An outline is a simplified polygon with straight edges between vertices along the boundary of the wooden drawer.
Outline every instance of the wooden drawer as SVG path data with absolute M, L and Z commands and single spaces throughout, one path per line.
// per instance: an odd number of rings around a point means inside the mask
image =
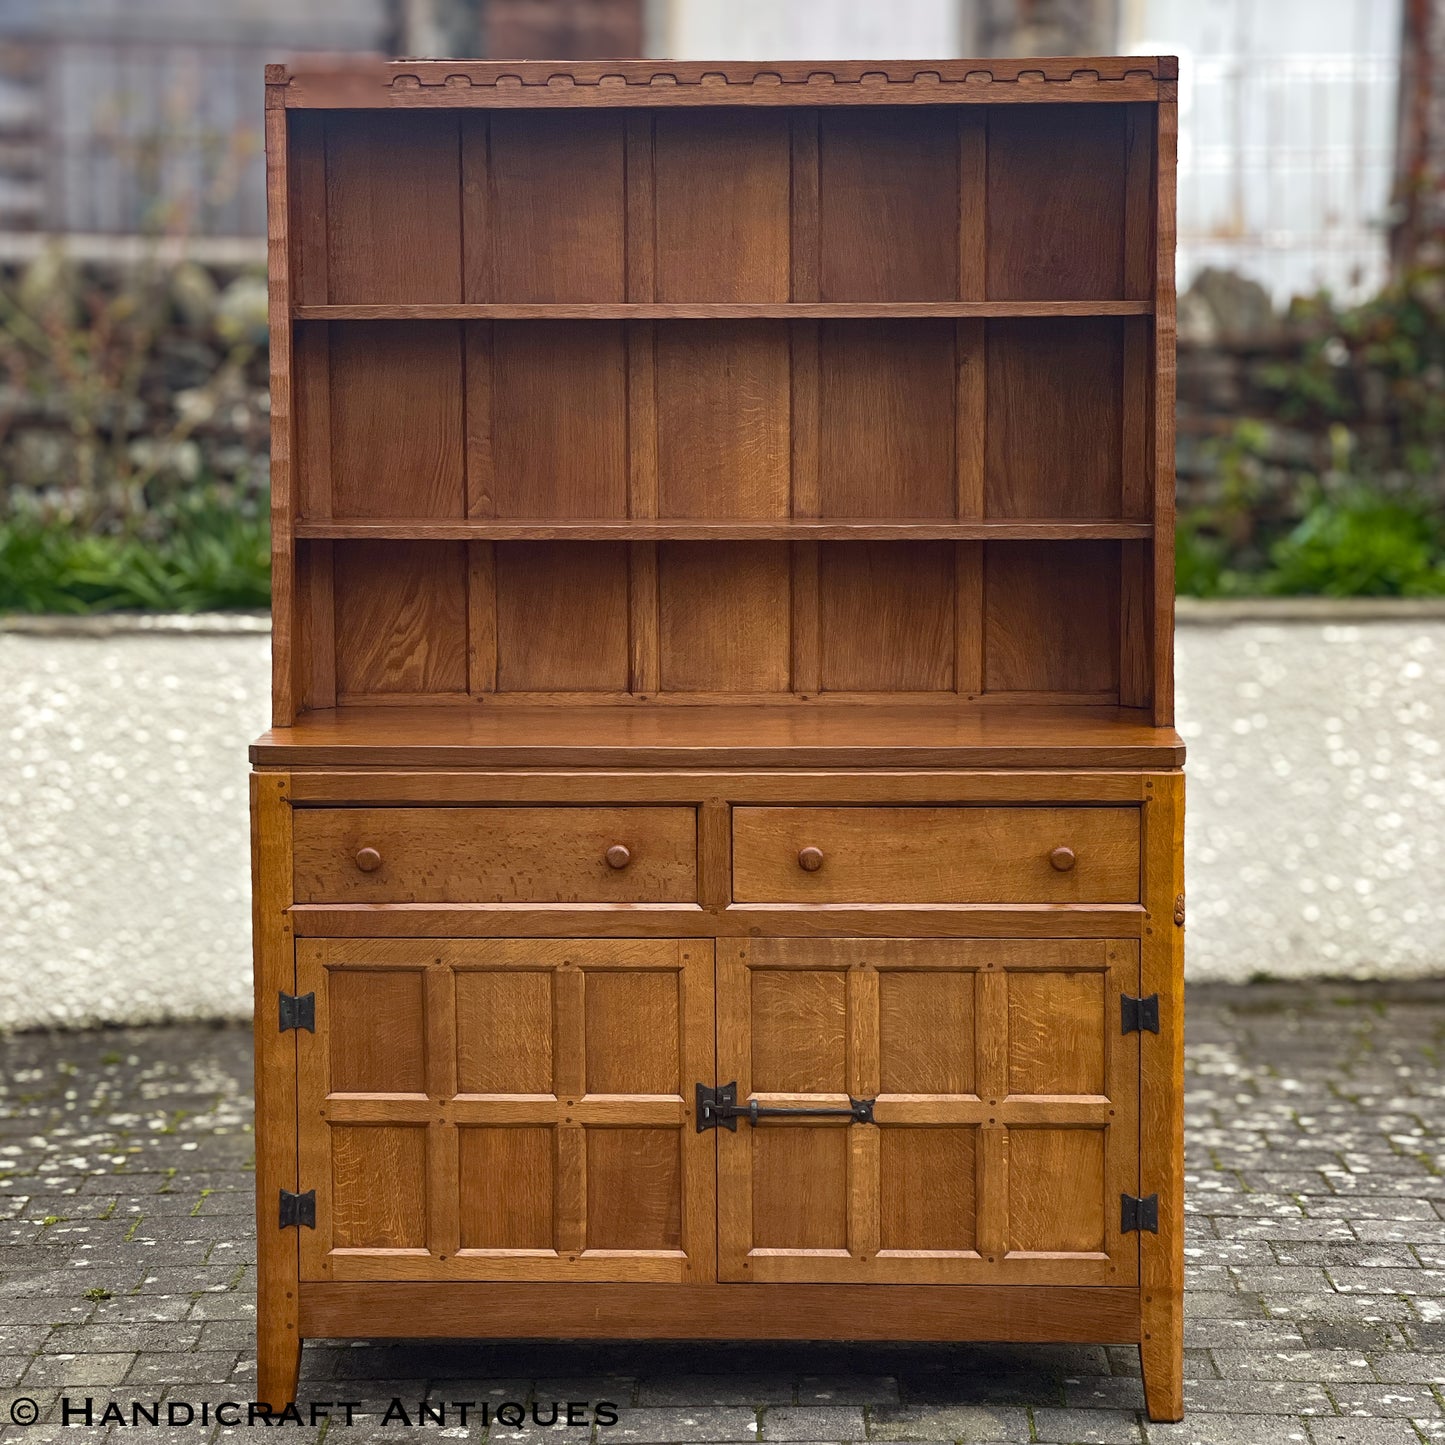
M 302 808 L 295 810 L 293 827 L 295 899 L 300 902 L 492 903 L 691 902 L 697 899 L 695 809 L 683 807 L 434 807 L 430 808 Z
M 839 807 L 741 807 L 733 813 L 733 898 L 739 902 L 816 903 L 1123 903 L 1140 899 L 1139 810 L 1131 807 Z

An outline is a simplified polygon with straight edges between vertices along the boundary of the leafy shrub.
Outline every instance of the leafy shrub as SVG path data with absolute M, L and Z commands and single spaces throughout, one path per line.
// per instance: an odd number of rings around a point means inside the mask
M 268 607 L 270 590 L 269 526 L 264 515 L 249 515 L 225 509 L 204 498 L 179 508 L 158 535 L 88 533 L 38 516 L 18 516 L 0 522 L 0 612 L 83 614 L 132 610 L 186 612 Z
M 1316 594 L 1332 596 L 1406 596 L 1445 595 L 1445 530 L 1439 517 L 1417 502 L 1392 498 L 1357 489 L 1335 502 L 1321 498 L 1293 530 L 1277 541 L 1271 549 L 1270 591 L 1285 595 Z
M 1220 526 L 1221 516 L 1201 510 L 1180 519 L 1176 557 L 1176 583 L 1179 594 L 1205 597 L 1265 595 L 1388 596 L 1445 595 L 1445 519 L 1425 500 L 1414 494 L 1390 496 L 1355 483 L 1336 491 L 1318 490 L 1304 517 L 1293 526 L 1273 533 L 1254 524 L 1251 549 L 1246 550 Z

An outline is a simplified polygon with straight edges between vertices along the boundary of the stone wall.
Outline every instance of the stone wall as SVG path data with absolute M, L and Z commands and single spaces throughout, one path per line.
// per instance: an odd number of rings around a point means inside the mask
M 47 251 L 24 267 L 0 272 L 0 511 L 35 508 L 97 527 L 114 526 L 122 516 L 159 511 L 179 493 L 210 483 L 224 500 L 259 497 L 268 485 L 269 411 L 265 276 L 253 269 L 207 268 L 193 262 L 112 266 L 73 263 L 59 251 Z
M 1343 317 L 1318 298 L 1303 299 L 1281 315 L 1262 285 L 1234 273 L 1207 267 L 1178 299 L 1176 459 L 1180 513 L 1215 510 L 1226 500 L 1266 521 L 1294 521 L 1303 513 L 1318 482 L 1352 477 L 1384 491 L 1425 486 L 1445 507 L 1445 457 L 1438 437 L 1430 444 L 1434 474 L 1407 480 L 1405 462 L 1412 432 L 1429 426 L 1413 409 L 1428 405 L 1431 384 L 1422 346 L 1421 372 L 1406 383 L 1377 359 L 1376 332 L 1348 336 Z M 1399 331 L 1409 332 L 1408 303 L 1397 302 Z M 1443 278 L 1431 278 L 1418 289 L 1445 285 Z

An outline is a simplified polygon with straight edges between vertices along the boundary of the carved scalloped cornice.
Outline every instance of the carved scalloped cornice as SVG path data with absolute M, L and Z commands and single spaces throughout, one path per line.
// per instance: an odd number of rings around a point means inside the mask
M 801 103 L 838 97 L 841 90 L 872 100 L 888 90 L 911 101 L 1006 89 L 1014 94 L 1037 88 L 1052 95 L 1094 92 L 1135 100 L 1143 87 L 1152 90 L 1178 73 L 1173 57 L 1137 57 L 891 62 L 727 64 L 619 61 L 586 63 L 417 60 L 384 63 L 304 61 L 294 67 L 268 66 L 267 83 L 291 89 L 287 104 L 330 103 L 343 91 L 375 104 L 425 97 L 454 102 L 463 99 L 455 93 L 482 91 L 496 98 L 583 98 L 595 101 L 648 96 L 714 100 L 733 95 L 741 102 Z

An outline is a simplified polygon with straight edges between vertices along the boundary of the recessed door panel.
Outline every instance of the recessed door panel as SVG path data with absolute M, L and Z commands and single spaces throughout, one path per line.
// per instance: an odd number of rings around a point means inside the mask
M 298 989 L 315 995 L 315 1032 L 299 1033 L 300 1188 L 316 1190 L 316 1228 L 301 1230 L 301 1275 L 306 1280 L 569 1280 L 702 1281 L 715 1277 L 715 1143 L 694 1128 L 692 1082 L 714 1075 L 713 944 L 695 940 L 306 940 L 297 944 Z
M 1122 1034 L 1120 996 L 1138 991 L 1138 943 L 1108 940 L 768 939 L 718 942 L 718 1085 L 736 1082 L 739 1107 L 834 1111 L 737 1118 L 735 1130 L 718 1128 L 719 1278 L 730 1281 L 1135 1284 L 1138 1240 L 1120 1233 L 1121 1195 L 1138 1192 L 1138 1033 Z M 849 1116 L 857 1101 L 871 1103 L 871 1121 Z

